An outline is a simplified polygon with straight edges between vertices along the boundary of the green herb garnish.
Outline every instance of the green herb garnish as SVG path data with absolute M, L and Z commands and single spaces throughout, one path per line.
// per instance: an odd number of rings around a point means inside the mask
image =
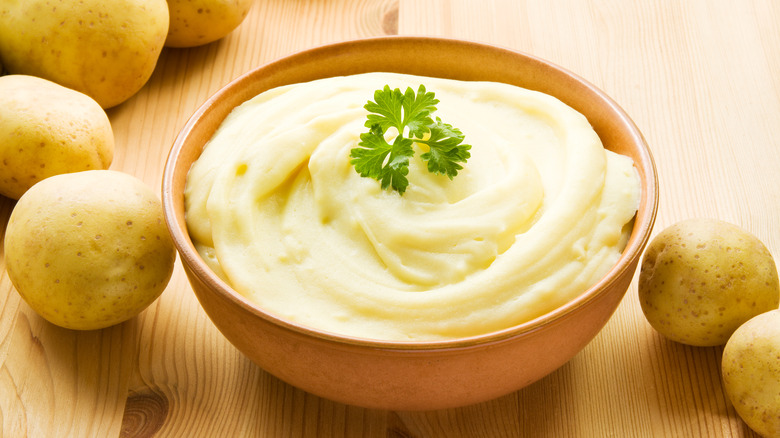
M 416 94 L 410 86 L 403 94 L 399 88 L 392 90 L 387 84 L 383 89 L 374 91 L 374 101 L 370 101 L 363 107 L 369 112 L 365 125 L 370 131 L 361 134 L 358 146 L 350 151 L 350 162 L 361 176 L 373 178 L 381 182 L 382 189 L 392 188 L 403 195 L 408 185 L 409 158 L 414 156 L 413 143 L 428 145 L 428 151 L 421 154 L 420 159 L 427 161 L 428 172 L 447 175 L 450 179 L 454 178 L 470 156 L 470 145 L 462 143 L 465 137 L 460 130 L 442 122 L 438 117 L 434 120 L 431 116 L 439 102 L 434 92 L 427 92 L 424 86 L 420 85 Z M 384 137 L 390 128 L 395 128 L 398 133 L 391 143 Z

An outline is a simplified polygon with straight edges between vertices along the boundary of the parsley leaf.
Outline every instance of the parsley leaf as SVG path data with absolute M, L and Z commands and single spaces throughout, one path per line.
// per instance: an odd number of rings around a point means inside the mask
M 438 117 L 434 121 L 431 116 L 439 102 L 435 97 L 435 93 L 426 91 L 424 85 L 420 85 L 417 93 L 410 86 L 403 94 L 399 88 L 392 89 L 386 84 L 383 89 L 374 91 L 374 101 L 368 101 L 364 108 L 369 112 L 365 125 L 370 131 L 361 134 L 358 146 L 350 151 L 350 162 L 361 176 L 373 178 L 381 182 L 382 189 L 391 188 L 403 195 L 408 185 L 409 158 L 414 155 L 413 142 L 427 145 L 429 150 L 421 154 L 421 159 L 427 162 L 428 172 L 447 175 L 450 179 L 454 178 L 470 156 L 470 145 L 462 144 L 465 137 L 460 130 L 442 122 Z M 387 141 L 385 137 L 391 127 L 398 131 L 392 144 Z
M 384 138 L 381 126 L 377 123 L 372 126 L 369 132 L 360 134 L 360 148 L 355 148 L 351 150 L 350 156 L 357 172 L 364 177 L 371 177 L 381 181 L 381 188 L 386 189 L 390 186 L 402 194 L 408 185 L 407 179 L 409 159 L 414 153 L 411 140 L 398 135 L 391 145 Z
M 465 163 L 470 156 L 470 145 L 461 144 L 465 137 L 460 130 L 444 123 L 437 117 L 435 123 L 430 126 L 430 137 L 426 140 L 419 140 L 418 143 L 423 143 L 429 146 L 429 151 L 421 154 L 421 159 L 427 162 L 428 171 L 432 173 L 445 174 L 452 180 L 462 168 L 459 162 Z

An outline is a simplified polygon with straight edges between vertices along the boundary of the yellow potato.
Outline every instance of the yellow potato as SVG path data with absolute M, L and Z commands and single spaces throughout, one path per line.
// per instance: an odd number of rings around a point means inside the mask
M 140 180 L 130 175 L 110 170 L 95 170 L 53 176 L 36 184 L 21 197 L 10 216 L 5 237 L 5 259 L 9 278 L 23 299 L 42 317 L 55 324 L 66 328 L 83 330 L 104 328 L 124 321 L 136 315 L 154 301 L 164 290 L 171 276 L 175 258 L 175 248 L 163 219 L 162 206 L 156 194 Z
M 135 94 L 150 78 L 162 49 L 168 30 L 169 17 L 166 0 L 23 0 L 0 3 L 0 56 L 6 69 L 12 73 L 42 77 L 91 96 L 104 108 L 115 106 Z
M 170 14 L 170 20 L 168 33 L 165 45 L 169 47 L 192 47 L 206 44 L 222 38 L 234 30 L 245 18 L 254 0 L 167 0 Z
M 41 78 L 23 75 L 8 75 L 0 77 L 0 156 L 0 194 L 16 200 L 36 182 L 53 175 L 86 170 L 107 169 L 112 162 L 114 150 L 114 138 L 109 119 L 98 103 L 86 95 Z
M 648 322 L 660 333 L 671 340 L 694 346 L 710 346 L 723 345 L 740 325 L 755 315 L 777 308 L 780 303 L 780 285 L 773 256 L 756 236 L 730 223 L 709 219 L 690 219 L 675 224 L 660 232 L 647 247 L 640 269 L 638 288 L 640 303 Z
M 749 427 L 765 437 L 780 437 L 780 310 L 773 310 L 750 319 L 736 330 L 724 347 L 722 359 L 722 370 L 724 387 L 736 411 Z

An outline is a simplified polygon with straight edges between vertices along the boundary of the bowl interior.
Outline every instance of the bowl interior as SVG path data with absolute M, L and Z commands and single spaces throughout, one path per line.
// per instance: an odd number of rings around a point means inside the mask
M 402 37 L 384 37 L 331 44 L 295 54 L 258 68 L 239 77 L 221 89 L 199 108 L 182 130 L 170 152 L 163 180 L 163 203 L 167 222 L 184 264 L 202 281 L 234 301 L 245 310 L 301 333 L 341 342 L 364 344 L 385 348 L 448 348 L 468 344 L 489 342 L 530 331 L 565 315 L 595 298 L 621 276 L 631 274 L 648 239 L 655 220 L 658 198 L 658 185 L 654 162 L 643 136 L 625 112 L 608 96 L 571 72 L 535 57 L 514 51 L 476 43 L 436 38 Z M 325 333 L 278 319 L 257 308 L 214 275 L 199 256 L 188 235 L 184 215 L 183 191 L 188 170 L 216 129 L 233 108 L 263 91 L 279 86 L 327 77 L 362 73 L 372 71 L 396 72 L 463 80 L 474 80 L 503 82 L 543 92 L 554 96 L 585 115 L 608 149 L 632 158 L 640 177 L 642 192 L 639 208 L 627 246 L 618 262 L 601 281 L 565 305 L 536 319 L 502 331 L 467 339 L 416 343 L 368 340 Z

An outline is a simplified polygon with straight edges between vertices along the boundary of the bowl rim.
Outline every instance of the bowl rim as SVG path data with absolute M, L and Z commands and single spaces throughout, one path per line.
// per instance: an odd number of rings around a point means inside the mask
M 607 94 L 583 78 L 565 68 L 526 52 L 487 43 L 445 37 L 394 35 L 388 36 L 360 38 L 328 43 L 297 51 L 248 70 L 222 86 L 198 107 L 178 133 L 166 159 L 162 181 L 162 201 L 165 220 L 182 261 L 199 279 L 236 305 L 269 323 L 301 336 L 313 338 L 338 346 L 360 346 L 380 350 L 438 351 L 459 350 L 504 342 L 552 326 L 563 318 L 605 294 L 609 286 L 625 273 L 640 256 L 648 241 L 657 216 L 658 202 L 658 178 L 655 161 L 644 137 L 629 115 Z M 186 230 L 186 223 L 180 225 L 175 209 L 174 176 L 185 141 L 194 127 L 224 95 L 231 93 L 232 87 L 251 80 L 255 76 L 303 58 L 347 50 L 356 45 L 408 44 L 422 41 L 438 44 L 460 45 L 474 49 L 497 52 L 521 57 L 544 66 L 568 77 L 597 97 L 619 118 L 622 125 L 626 126 L 643 159 L 641 165 L 645 168 L 647 185 L 640 188 L 646 193 L 647 202 L 644 210 L 638 210 L 634 220 L 634 228 L 626 247 L 615 264 L 598 282 L 557 308 L 530 320 L 499 330 L 477 335 L 449 339 L 409 341 L 375 339 L 339 334 L 296 323 L 267 312 L 239 293 L 213 273 L 197 252 Z M 639 168 L 640 164 L 635 161 L 634 166 Z

